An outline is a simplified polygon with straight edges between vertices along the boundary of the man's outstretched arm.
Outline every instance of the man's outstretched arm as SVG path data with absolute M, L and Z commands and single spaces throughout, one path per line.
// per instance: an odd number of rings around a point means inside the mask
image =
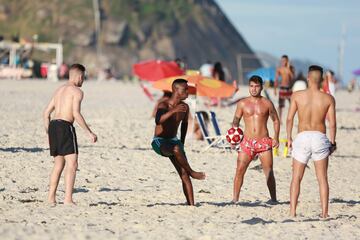
M 288 112 L 286 126 L 287 136 L 288 146 L 291 147 L 292 145 L 292 133 L 293 123 L 294 117 L 297 111 L 297 106 L 295 98 L 296 94 L 294 93 L 291 98 L 290 105 Z
M 44 111 L 43 114 L 44 125 L 46 133 L 48 133 L 48 128 L 49 126 L 51 113 L 54 111 L 55 107 L 55 103 L 54 98 L 52 98 L 47 106 Z

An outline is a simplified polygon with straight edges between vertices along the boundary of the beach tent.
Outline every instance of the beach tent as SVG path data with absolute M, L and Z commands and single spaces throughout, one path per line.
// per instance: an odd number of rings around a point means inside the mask
M 356 76 L 360 76 L 360 68 L 358 69 L 353 71 L 353 74 Z
M 276 70 L 275 67 L 271 67 L 267 68 L 260 68 L 255 70 L 251 72 L 246 75 L 246 76 L 248 80 L 251 76 L 256 75 L 260 76 L 263 80 L 265 83 L 265 81 L 269 81 L 273 82 L 275 79 Z

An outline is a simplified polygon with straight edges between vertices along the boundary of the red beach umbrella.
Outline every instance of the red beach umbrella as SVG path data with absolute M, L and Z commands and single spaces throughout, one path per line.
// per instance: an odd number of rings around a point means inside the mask
M 180 69 L 176 62 L 172 61 L 152 60 L 147 60 L 149 61 L 145 61 L 137 63 L 133 65 L 133 73 L 141 79 L 144 80 L 151 81 L 155 81 L 169 77 L 177 76 L 182 75 L 184 74 L 184 70 Z

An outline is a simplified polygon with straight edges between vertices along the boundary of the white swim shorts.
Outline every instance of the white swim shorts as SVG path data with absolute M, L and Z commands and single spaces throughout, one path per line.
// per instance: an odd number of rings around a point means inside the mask
M 331 144 L 329 140 L 325 134 L 321 132 L 317 131 L 303 131 L 298 134 L 295 139 L 292 145 L 292 157 L 296 160 L 302 163 L 307 164 L 310 159 L 312 159 L 315 161 L 324 159 L 329 156 Z

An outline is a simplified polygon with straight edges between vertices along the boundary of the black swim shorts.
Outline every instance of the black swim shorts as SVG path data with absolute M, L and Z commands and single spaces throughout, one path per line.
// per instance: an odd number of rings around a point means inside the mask
M 51 120 L 49 126 L 48 132 L 50 148 L 50 155 L 55 157 L 56 156 L 63 156 L 71 154 L 78 154 L 78 150 L 76 134 L 75 129 L 71 122 L 59 119 Z

